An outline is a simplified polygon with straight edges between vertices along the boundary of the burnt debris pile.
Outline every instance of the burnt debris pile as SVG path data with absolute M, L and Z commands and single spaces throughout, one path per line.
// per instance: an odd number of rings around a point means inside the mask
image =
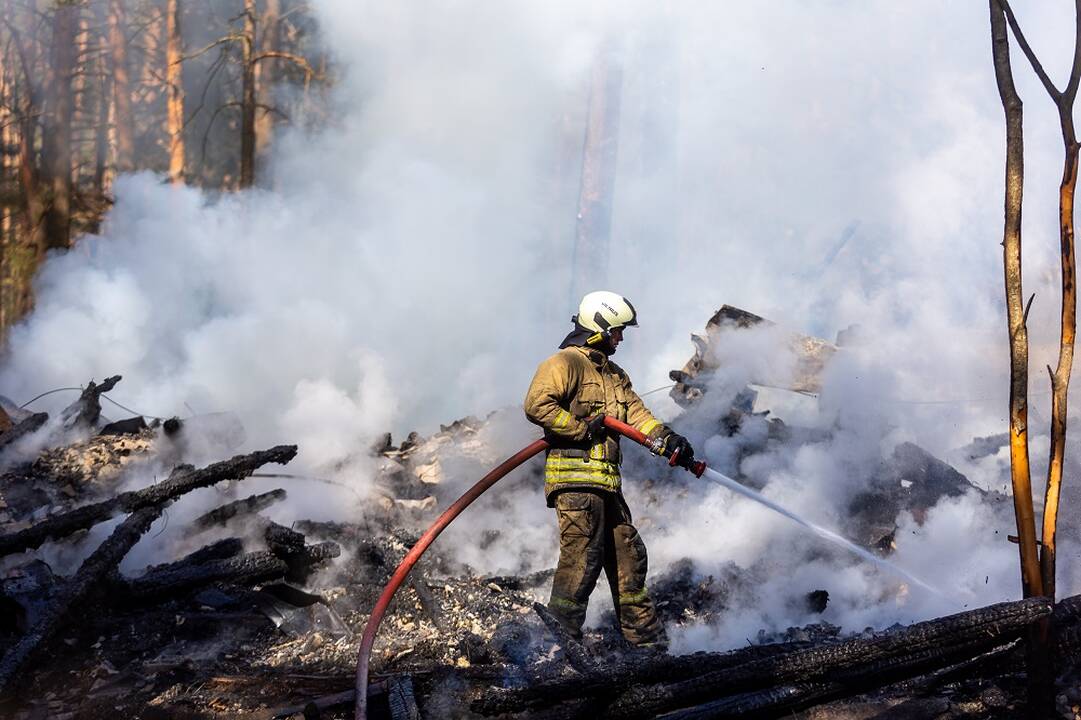
M 0 438 L 0 716 L 18 718 L 182 717 L 187 718 L 352 717 L 353 677 L 361 631 L 380 592 L 423 529 L 484 469 L 503 459 L 490 440 L 494 420 L 460 419 L 427 438 L 413 433 L 398 445 L 386 435 L 364 453 L 371 471 L 363 486 L 339 488 L 356 502 L 355 521 L 335 522 L 292 515 L 291 499 L 313 492 L 311 482 L 340 483 L 288 473 L 295 445 L 238 454 L 244 430 L 230 414 L 168 420 L 102 417 L 100 400 L 120 379 L 89 384 L 74 404 L 52 418 L 3 404 Z M 799 627 L 748 629 L 746 646 L 733 651 L 669 654 L 631 649 L 621 640 L 612 611 L 602 612 L 580 641 L 567 636 L 544 606 L 552 576 L 551 554 L 522 552 L 511 571 L 495 575 L 470 568 L 453 542 L 438 542 L 415 569 L 392 605 L 373 648 L 369 709 L 372 718 L 609 718 L 838 717 L 1017 718 L 1025 706 L 1025 634 L 1041 620 L 1052 629 L 1061 716 L 1075 717 L 1081 693 L 1068 671 L 1081 661 L 1081 598 L 1025 600 L 981 607 L 907 626 L 853 633 L 830 623 L 830 581 L 785 593 Z M 820 391 L 823 369 L 845 346 L 791 333 L 781 337 L 794 356 L 787 373 L 765 367 L 724 388 L 726 332 L 774 327 L 751 313 L 725 306 L 712 318 L 690 361 L 675 373 L 672 395 L 685 410 L 677 422 L 693 422 L 732 440 L 727 472 L 753 487 L 761 478 L 740 473 L 742 456 L 829 441 L 832 431 L 786 424 L 761 408 L 755 390 L 775 385 L 807 394 Z M 1008 499 L 972 485 L 957 469 L 912 443 L 900 443 L 854 483 L 839 532 L 885 558 L 895 550 L 899 515 L 920 524 L 940 499 L 967 496 L 1008 508 Z M 718 625 L 757 597 L 769 564 L 716 564 L 709 573 L 687 558 L 655 567 L 649 579 L 659 614 L 670 631 Z M 647 517 L 661 494 L 695 493 L 685 474 L 653 465 L 635 491 Z M 540 463 L 525 466 L 500 486 L 503 496 L 540 504 Z M 470 537 L 478 552 L 497 551 L 522 528 L 500 527 Z M 183 501 L 198 498 L 198 511 L 182 512 Z M 907 588 L 898 582 L 891 589 L 901 600 Z

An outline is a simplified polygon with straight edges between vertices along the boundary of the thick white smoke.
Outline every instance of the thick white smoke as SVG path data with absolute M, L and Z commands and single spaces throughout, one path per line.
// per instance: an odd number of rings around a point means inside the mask
M 101 238 L 84 238 L 74 252 L 50 260 L 39 279 L 35 314 L 12 332 L 0 388 L 20 402 L 46 389 L 124 374 L 114 397 L 145 413 L 167 416 L 230 410 L 242 416 L 251 448 L 290 441 L 302 447 L 296 470 L 340 466 L 339 478 L 365 489 L 373 471 L 363 452 L 380 431 L 434 430 L 437 422 L 518 404 L 535 367 L 567 330 L 575 183 L 559 162 L 581 139 L 590 66 L 600 43 L 614 36 L 623 49 L 625 77 L 609 286 L 634 299 L 642 322 L 617 356 L 642 391 L 661 385 L 692 351 L 687 339 L 721 303 L 734 304 L 825 339 L 857 323 L 866 342 L 832 367 L 820 407 L 802 410 L 801 420 L 835 432 L 832 441 L 753 458 L 744 466 L 773 497 L 824 523 L 836 524 L 860 471 L 906 439 L 944 456 L 975 437 L 1005 430 L 1007 355 L 1001 273 L 1003 122 L 991 69 L 987 7 L 972 2 L 827 0 L 762 4 L 443 2 L 412 4 L 317 0 L 312 4 L 339 69 L 328 128 L 285 135 L 276 145 L 270 189 L 223 197 L 169 186 L 148 173 L 121 178 Z M 687 631 L 680 647 L 738 644 L 758 629 L 809 620 L 791 609 L 790 598 L 820 586 L 834 594 L 825 618 L 851 629 L 919 618 L 1019 594 L 1015 547 L 1003 540 L 1013 521 L 968 497 L 941 503 L 921 525 L 903 516 L 896 559 L 946 590 L 951 599 L 892 593 L 895 580 L 828 551 L 806 562 L 806 536 L 756 507 L 706 485 L 648 506 L 634 485 L 650 467 L 644 460 L 628 470 L 628 486 L 656 567 L 689 555 L 706 574 L 730 561 L 764 573 L 759 592 L 717 627 Z M 1046 389 L 1041 369 L 1057 342 L 1057 188 L 1061 159 L 1056 116 L 1018 52 L 1013 65 L 1026 106 L 1025 282 L 1032 293 L 1033 393 Z M 517 492 L 458 523 L 452 534 L 469 563 L 494 572 L 526 558 L 538 568 L 554 561 L 554 522 L 535 487 Z M 1061 83 L 1070 53 L 1068 7 L 1019 8 L 1031 40 Z M 513 411 L 490 433 L 495 461 L 536 435 Z M 316 488 L 289 511 L 344 518 L 361 510 Z M 1001 490 L 1005 465 L 1001 455 L 960 466 L 977 486 Z M 693 426 L 690 432 L 710 461 L 732 462 L 732 441 Z M 1062 593 L 1077 591 L 1074 536 L 1063 533 Z M 764 351 L 752 344 L 732 357 L 731 393 Z M 473 548 L 483 529 L 508 528 L 498 552 Z M 1046 395 L 1034 395 L 1033 434 L 1045 433 Z M 1047 440 L 1035 437 L 1032 448 L 1037 488 Z M 463 466 L 452 482 L 466 484 L 485 468 Z M 660 393 L 648 402 L 670 416 L 675 407 Z M 1080 498 L 1068 493 L 1063 511 L 1072 522 Z M 1075 460 L 1065 481 L 1079 480 Z

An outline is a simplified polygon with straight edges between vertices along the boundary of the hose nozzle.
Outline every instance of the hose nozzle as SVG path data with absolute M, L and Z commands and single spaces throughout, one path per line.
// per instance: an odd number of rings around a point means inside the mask
M 649 449 L 654 454 L 663 456 L 664 442 L 659 438 L 651 440 L 643 433 L 630 425 L 609 416 L 604 416 L 604 425 L 609 429 Z M 697 477 L 701 477 L 707 467 L 703 461 L 697 461 L 693 460 L 689 463 L 680 465 Z M 668 456 L 670 467 L 679 464 L 679 453 L 675 452 Z

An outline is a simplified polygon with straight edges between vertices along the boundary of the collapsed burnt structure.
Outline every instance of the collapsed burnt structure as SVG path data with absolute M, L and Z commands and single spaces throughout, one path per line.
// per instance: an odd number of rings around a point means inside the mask
M 195 467 L 183 464 L 185 443 L 195 442 L 198 420 L 108 423 L 101 415 L 100 397 L 120 380 L 88 385 L 77 402 L 55 419 L 9 407 L 0 447 L 0 580 L 0 716 L 18 718 L 180 717 L 187 718 L 352 717 L 353 675 L 360 632 L 378 594 L 425 525 L 454 498 L 446 478 L 457 470 L 448 449 L 491 463 L 481 435 L 488 421 L 466 418 L 427 438 L 413 434 L 397 446 L 388 435 L 372 449 L 379 475 L 359 500 L 358 522 L 272 521 L 269 516 L 289 497 L 295 477 L 268 464 L 288 464 L 297 448 L 281 446 Z M 804 626 L 756 635 L 740 650 L 675 655 L 631 652 L 605 619 L 579 643 L 563 634 L 543 608 L 552 570 L 523 564 L 518 574 L 486 575 L 471 568 L 438 542 L 399 594 L 376 641 L 369 707 L 374 718 L 679 718 L 750 717 L 865 718 L 1004 718 L 1020 716 L 1025 700 L 1023 637 L 1033 622 L 1048 618 L 1054 631 L 1055 666 L 1065 671 L 1081 662 L 1081 598 L 1000 603 L 906 626 L 851 634 L 820 619 L 829 602 L 829 587 L 802 588 Z M 913 444 L 901 443 L 853 498 L 843 533 L 864 546 L 889 555 L 900 512 L 919 518 L 943 498 L 973 493 L 992 504 L 1008 500 L 973 486 L 959 471 Z M 756 581 L 750 572 L 734 566 L 706 575 L 681 560 L 650 577 L 662 618 L 669 626 L 712 623 L 729 612 L 739 589 Z M 726 305 L 714 316 L 691 361 L 673 376 L 677 401 L 691 408 L 707 393 L 725 328 L 755 326 L 767 321 Z M 173 560 L 144 567 L 120 568 L 133 545 L 165 524 L 170 504 L 195 491 L 215 494 L 211 507 L 172 529 L 186 539 Z M 719 432 L 734 432 L 742 422 L 765 422 L 760 444 L 810 442 L 821 434 L 757 415 L 745 397 L 714 419 Z M 838 346 L 793 334 L 798 359 L 793 389 L 815 392 L 821 370 Z M 1077 717 L 1081 687 L 1065 674 L 1058 688 L 1062 717 Z M 539 488 L 539 468 L 534 463 L 506 482 Z M 253 474 L 277 486 L 250 489 Z M 134 490 L 127 481 L 140 473 L 147 480 Z M 480 538 L 480 545 L 499 543 L 494 534 Z

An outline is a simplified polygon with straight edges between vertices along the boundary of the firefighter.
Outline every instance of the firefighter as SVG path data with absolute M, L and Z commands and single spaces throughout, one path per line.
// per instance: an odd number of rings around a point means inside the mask
M 542 427 L 550 446 L 545 463 L 545 495 L 548 506 L 556 509 L 560 536 L 560 554 L 548 607 L 573 638 L 581 638 L 588 600 L 603 568 L 610 587 L 622 635 L 633 646 L 666 649 L 667 638 L 645 586 L 647 567 L 646 551 L 621 490 L 619 435 L 606 432 L 602 419 L 606 414 L 633 426 L 652 440 L 661 439 L 665 455 L 678 451 L 681 465 L 693 463 L 693 451 L 687 439 L 667 428 L 651 414 L 634 390 L 626 373 L 610 359 L 623 338 L 624 328 L 637 326 L 636 312 L 630 302 L 617 293 L 602 291 L 588 293 L 581 301 L 573 329 L 560 345 L 560 350 L 540 364 L 530 386 L 523 406 L 528 420 Z

